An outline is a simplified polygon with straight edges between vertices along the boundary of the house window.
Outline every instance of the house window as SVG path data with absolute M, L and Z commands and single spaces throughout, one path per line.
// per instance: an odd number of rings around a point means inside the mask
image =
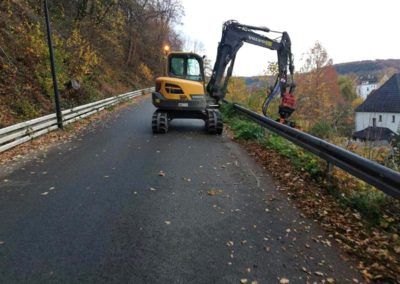
M 392 123 L 395 123 L 395 115 L 392 115 Z
M 379 122 L 382 122 L 382 115 L 379 115 Z
M 372 125 L 373 123 L 373 127 L 376 127 L 376 118 L 373 118 L 372 123 L 373 121 Z

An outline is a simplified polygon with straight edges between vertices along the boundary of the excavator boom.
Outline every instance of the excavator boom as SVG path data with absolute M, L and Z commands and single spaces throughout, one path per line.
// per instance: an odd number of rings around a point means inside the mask
M 283 32 L 279 42 L 255 31 L 260 31 L 265 33 L 270 32 L 270 29 L 263 27 L 258 27 L 241 24 L 232 20 L 224 23 L 221 40 L 218 46 L 218 51 L 212 74 L 209 82 L 206 88 L 208 95 L 217 102 L 225 97 L 228 83 L 233 71 L 236 55 L 245 42 L 250 44 L 277 51 L 278 59 L 278 74 L 273 91 L 263 104 L 263 110 L 265 115 L 267 107 L 273 96 L 280 93 L 282 98 L 288 94 L 293 95 L 294 88 L 293 73 L 294 72 L 293 57 L 291 51 L 291 43 L 290 38 L 287 32 Z M 294 104 L 289 115 L 287 113 L 285 118 L 289 116 L 294 109 Z M 291 87 L 287 93 L 287 87 Z M 291 78 L 288 78 L 288 71 L 289 73 Z

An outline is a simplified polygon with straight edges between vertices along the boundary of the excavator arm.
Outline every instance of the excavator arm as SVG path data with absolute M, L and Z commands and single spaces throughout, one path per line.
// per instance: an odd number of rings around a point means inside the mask
M 270 29 L 263 27 L 258 27 L 241 24 L 232 20 L 224 23 L 221 40 L 218 46 L 217 56 L 211 77 L 206 89 L 209 96 L 217 102 L 225 97 L 229 80 L 232 74 L 236 55 L 239 50 L 243 45 L 244 42 L 272 50 L 277 51 L 278 59 L 278 75 L 273 90 L 266 99 L 262 108 L 265 115 L 269 104 L 273 97 L 280 92 L 282 100 L 279 111 L 281 118 L 285 119 L 290 116 L 294 109 L 294 99 L 293 94 L 295 85 L 293 79 L 293 75 L 294 69 L 290 38 L 287 32 L 283 32 L 280 41 L 274 40 L 258 32 L 269 33 Z M 288 71 L 290 75 L 288 79 Z M 289 86 L 289 91 L 286 90 Z

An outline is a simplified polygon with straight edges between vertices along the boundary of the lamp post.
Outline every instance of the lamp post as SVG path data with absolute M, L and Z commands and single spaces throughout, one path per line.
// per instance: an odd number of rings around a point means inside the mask
M 44 8 L 46 24 L 48 44 L 50 57 L 51 69 L 53 84 L 55 99 L 55 103 L 57 120 L 57 124 L 59 129 L 63 129 L 63 122 L 61 109 L 60 104 L 60 98 L 58 90 L 57 78 L 56 73 L 54 58 L 53 43 L 52 45 L 51 30 L 49 20 L 48 9 L 47 0 L 44 0 Z

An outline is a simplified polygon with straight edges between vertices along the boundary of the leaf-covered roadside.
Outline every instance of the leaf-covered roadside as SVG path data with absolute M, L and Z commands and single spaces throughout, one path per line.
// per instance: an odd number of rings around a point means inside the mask
M 226 105 L 223 109 L 226 122 L 229 126 L 232 137 L 245 147 L 252 156 L 264 166 L 266 170 L 272 174 L 279 185 L 280 190 L 286 193 L 307 217 L 317 221 L 345 251 L 358 260 L 358 267 L 364 276 L 366 280 L 381 283 L 400 283 L 400 240 L 399 235 L 400 207 L 398 202 L 341 171 L 336 168 L 333 173 L 333 183 L 328 187 L 325 177 L 325 164 L 315 156 L 306 152 L 289 142 L 269 132 L 257 125 L 241 117 L 240 119 L 234 114 L 232 108 Z

